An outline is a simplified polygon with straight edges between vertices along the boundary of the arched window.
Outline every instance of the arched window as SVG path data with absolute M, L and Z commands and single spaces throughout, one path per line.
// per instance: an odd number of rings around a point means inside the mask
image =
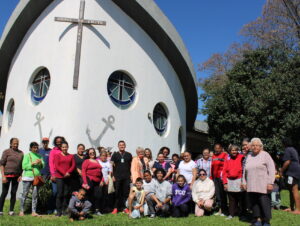
M 46 96 L 49 89 L 51 78 L 50 79 L 50 74 L 47 68 L 43 68 L 36 74 L 31 84 L 31 98 L 34 103 L 34 104 L 38 104 L 43 101 L 43 100 Z
M 167 128 L 168 122 L 168 115 L 166 110 L 164 106 L 160 103 L 158 103 L 155 107 L 153 113 L 153 121 L 154 127 L 157 133 L 161 136 L 164 134 Z
M 13 99 L 11 99 L 8 105 L 7 111 L 8 127 L 9 128 L 11 127 L 13 122 L 15 110 L 15 103 Z
M 118 107 L 122 109 L 126 109 L 134 102 L 136 93 L 135 90 L 135 84 L 131 77 L 125 73 L 121 71 L 116 71 L 110 75 L 107 86 L 108 94 L 114 104 Z

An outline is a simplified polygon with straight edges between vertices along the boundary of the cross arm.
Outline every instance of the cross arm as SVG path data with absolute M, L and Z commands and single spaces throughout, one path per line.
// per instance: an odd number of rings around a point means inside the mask
M 59 17 L 55 17 L 55 21 L 62 22 L 78 23 L 80 22 L 78 21 L 80 20 L 71 18 Z
M 83 20 L 82 22 L 83 24 L 96 25 L 104 25 L 105 26 L 106 25 L 106 21 L 91 20 Z

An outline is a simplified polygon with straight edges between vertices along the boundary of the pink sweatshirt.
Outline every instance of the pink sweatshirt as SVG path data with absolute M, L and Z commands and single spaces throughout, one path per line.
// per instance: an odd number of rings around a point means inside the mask
M 56 155 L 60 153 L 61 153 L 61 151 L 58 147 L 54 147 L 51 151 L 49 157 L 49 164 L 50 172 L 51 176 L 55 176 L 56 171 L 54 161 Z

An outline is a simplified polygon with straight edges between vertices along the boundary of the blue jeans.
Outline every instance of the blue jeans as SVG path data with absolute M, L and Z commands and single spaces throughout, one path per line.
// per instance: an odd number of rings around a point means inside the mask
M 52 194 L 49 200 L 49 208 L 48 212 L 53 212 L 56 208 L 56 202 L 57 190 L 57 186 L 56 182 L 51 182 L 52 188 Z

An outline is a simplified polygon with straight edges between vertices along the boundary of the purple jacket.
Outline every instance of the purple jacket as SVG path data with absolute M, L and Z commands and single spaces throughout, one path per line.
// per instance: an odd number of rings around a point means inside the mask
M 190 201 L 192 196 L 191 197 L 191 192 L 190 188 L 188 184 L 186 184 L 182 187 L 180 187 L 176 182 L 172 187 L 172 204 L 175 206 L 179 206 Z

